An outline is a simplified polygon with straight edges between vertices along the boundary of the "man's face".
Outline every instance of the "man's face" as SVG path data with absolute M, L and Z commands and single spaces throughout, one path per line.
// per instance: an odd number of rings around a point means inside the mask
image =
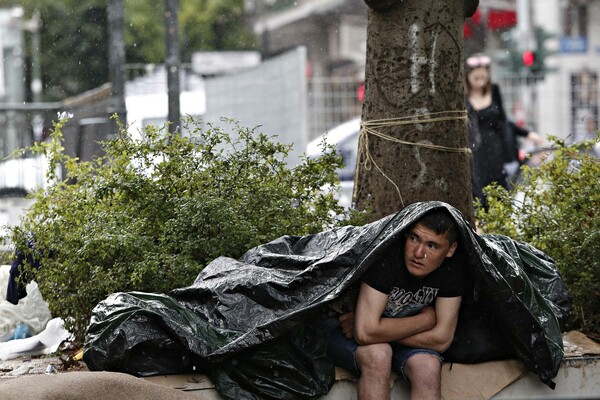
M 446 234 L 438 234 L 420 223 L 416 223 L 409 231 L 406 238 L 404 255 L 405 263 L 409 273 L 416 277 L 424 277 L 439 268 L 446 257 L 451 257 L 454 253 L 457 247 L 457 242 L 450 244 L 446 237 Z

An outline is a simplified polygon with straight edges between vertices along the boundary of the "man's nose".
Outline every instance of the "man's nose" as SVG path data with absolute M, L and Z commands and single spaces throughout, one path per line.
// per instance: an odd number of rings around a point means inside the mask
M 417 245 L 414 251 L 414 253 L 415 257 L 420 258 L 424 258 L 426 253 L 425 250 L 425 246 L 420 244 L 418 245 Z

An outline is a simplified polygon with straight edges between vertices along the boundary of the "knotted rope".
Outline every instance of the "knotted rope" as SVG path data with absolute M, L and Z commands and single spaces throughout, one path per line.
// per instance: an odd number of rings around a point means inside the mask
M 393 143 L 410 146 L 415 146 L 445 152 L 471 154 L 470 148 L 456 148 L 425 143 L 419 143 L 402 140 L 389 135 L 382 132 L 381 129 L 396 126 L 431 123 L 458 120 L 468 121 L 468 115 L 466 110 L 460 110 L 456 111 L 445 111 L 430 113 L 418 114 L 414 116 L 402 117 L 364 121 L 361 122 L 357 163 L 357 169 L 361 166 L 368 170 L 374 165 L 377 169 L 395 188 L 399 196 L 403 208 L 404 202 L 399 188 L 393 181 L 377 164 L 371 155 L 369 149 L 369 136 L 375 136 Z M 355 194 L 357 189 L 355 185 Z

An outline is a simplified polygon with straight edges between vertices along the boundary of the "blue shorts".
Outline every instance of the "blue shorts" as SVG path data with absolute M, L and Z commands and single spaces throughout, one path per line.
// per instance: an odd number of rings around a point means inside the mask
M 327 352 L 329 356 L 334 362 L 335 365 L 343 368 L 360 375 L 360 370 L 356 362 L 355 354 L 359 346 L 355 340 L 346 338 L 343 333 L 339 321 L 335 318 L 334 318 L 319 321 L 318 326 L 323 331 L 327 344 Z M 424 348 L 415 348 L 403 346 L 397 343 L 390 343 L 393 351 L 392 362 L 392 370 L 396 373 L 406 378 L 403 371 L 405 364 L 410 357 L 419 354 L 429 354 L 434 355 L 439 359 L 441 364 L 443 359 L 439 353 L 433 350 Z

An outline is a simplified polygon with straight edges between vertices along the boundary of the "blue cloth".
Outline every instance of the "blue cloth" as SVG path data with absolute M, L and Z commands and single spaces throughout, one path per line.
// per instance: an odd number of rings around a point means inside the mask
M 25 255 L 17 249 L 15 252 L 15 257 L 12 263 L 10 270 L 6 296 L 6 300 L 15 305 L 18 304 L 19 300 L 27 296 L 26 285 L 31 280 L 27 276 L 23 276 L 23 279 L 20 279 L 22 274 L 23 274 L 25 265 L 31 265 L 36 269 L 40 268 L 40 264 L 39 260 L 35 260 L 31 254 Z M 33 241 L 28 239 L 28 244 L 29 248 L 33 248 Z

